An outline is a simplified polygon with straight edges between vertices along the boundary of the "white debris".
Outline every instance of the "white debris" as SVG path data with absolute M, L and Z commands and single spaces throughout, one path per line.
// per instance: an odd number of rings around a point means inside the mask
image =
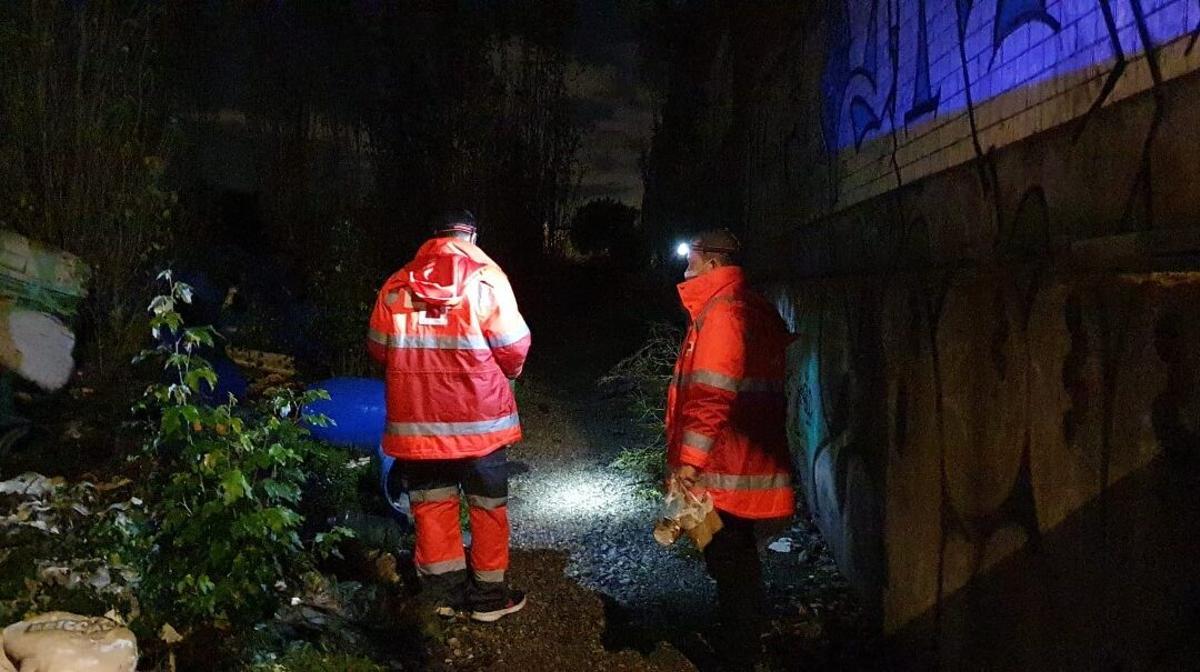
M 780 553 L 790 553 L 794 546 L 794 541 L 788 537 L 782 537 L 771 543 L 768 547 L 769 550 Z
M 0 494 L 13 494 L 31 497 L 41 497 L 51 493 L 64 483 L 61 478 L 49 478 L 34 472 L 26 472 L 12 479 L 0 482 Z

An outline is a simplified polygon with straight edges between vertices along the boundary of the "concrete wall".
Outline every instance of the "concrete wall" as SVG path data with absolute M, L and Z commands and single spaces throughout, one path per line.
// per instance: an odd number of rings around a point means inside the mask
M 711 176 L 726 175 L 736 203 L 729 211 L 749 250 L 748 264 L 800 337 L 790 352 L 790 437 L 809 507 L 840 563 L 909 664 L 957 669 L 1136 669 L 1161 655 L 1197 622 L 1200 515 L 1195 495 L 1200 449 L 1200 75 L 1200 48 L 1192 49 L 1200 5 L 1192 1 L 850 0 L 710 10 L 724 34 L 687 85 L 702 92 L 692 166 L 697 194 L 713 190 Z
M 1172 644 L 1189 617 L 1187 599 L 1195 600 L 1197 510 L 1194 473 L 1200 427 L 1200 325 L 1200 285 L 1189 275 L 1138 273 L 1057 274 L 1043 266 L 961 270 L 934 276 L 904 274 L 807 282 L 778 288 L 775 298 L 802 337 L 791 351 L 790 436 L 811 512 L 835 551 L 840 566 L 878 609 L 885 632 L 904 641 L 903 653 L 952 668 L 1095 669 L 1147 659 Z

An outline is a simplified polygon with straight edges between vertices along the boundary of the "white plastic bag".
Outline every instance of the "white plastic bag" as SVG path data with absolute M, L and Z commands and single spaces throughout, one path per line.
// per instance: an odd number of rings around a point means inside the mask
M 12 665 L 21 672 L 134 672 L 138 659 L 136 639 L 132 632 L 117 621 L 106 617 L 88 617 L 66 612 L 50 612 L 10 625 L 4 629 L 2 638 L 4 651 Z
M 653 530 L 656 541 L 665 546 L 673 544 L 683 533 L 687 533 L 701 550 L 707 545 L 713 534 L 721 528 L 720 518 L 715 513 L 711 496 L 707 491 L 689 489 L 677 479 L 673 478 L 669 481 L 668 491 L 665 497 L 658 522 Z

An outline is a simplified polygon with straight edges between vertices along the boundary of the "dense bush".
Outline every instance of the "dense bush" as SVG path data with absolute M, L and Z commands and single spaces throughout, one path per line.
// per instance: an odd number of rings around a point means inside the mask
M 484 222 L 489 252 L 505 265 L 536 264 L 551 232 L 563 230 L 577 183 L 579 134 L 568 90 L 569 53 L 563 48 L 574 13 L 573 3 L 560 0 L 414 6 L 402 3 L 164 3 L 151 0 L 90 0 L 86 2 L 15 0 L 0 5 L 0 226 L 80 255 L 96 272 L 79 330 L 82 368 L 124 377 L 142 334 L 140 300 L 164 260 L 201 259 L 194 271 L 238 277 L 271 266 L 271 284 L 283 304 L 295 299 L 309 312 L 281 315 L 272 335 L 287 334 L 304 344 L 313 324 L 320 347 L 305 355 L 333 373 L 362 373 L 361 317 L 383 275 L 400 266 L 427 232 L 428 215 L 444 206 L 472 207 Z M 290 343 L 263 341 L 253 347 L 285 349 Z M 232 257 L 231 247 L 254 253 Z
M 151 303 L 151 327 L 161 344 L 143 356 L 163 360 L 169 380 L 149 387 L 139 408 L 152 428 L 145 448 L 153 459 L 153 552 L 147 555 L 143 578 L 146 594 L 176 627 L 250 625 L 272 613 L 288 580 L 310 566 L 299 532 L 302 518 L 297 509 L 307 476 L 305 468 L 319 444 L 309 441 L 302 420 L 322 425 L 324 418 L 301 415 L 306 404 L 328 396 L 319 390 L 299 393 L 284 389 L 275 390 L 255 409 L 246 412 L 233 397 L 216 406 L 199 401 L 202 386 L 216 387 L 216 373 L 195 351 L 214 345 L 211 327 L 185 327 L 176 306 L 190 299 L 190 288 L 163 275 L 170 288 Z M 323 552 L 349 532 L 340 528 L 314 537 L 315 551 Z
M 20 1 L 0 3 L 0 145 L 0 225 L 82 256 L 93 268 L 92 296 L 83 305 L 85 355 L 98 367 L 121 373 L 141 338 L 140 304 L 152 277 L 152 255 L 163 249 L 176 214 L 176 197 L 164 184 L 165 161 L 176 128 L 164 109 L 160 34 L 164 3 L 129 0 L 96 0 L 83 3 Z
M 640 442 L 621 451 L 614 462 L 614 466 L 634 472 L 642 476 L 649 487 L 654 488 L 663 482 L 666 474 L 665 447 L 665 401 L 681 339 L 680 331 L 668 323 L 655 323 L 651 328 L 649 336 L 639 349 L 616 364 L 598 383 L 624 393 L 631 410 L 636 416 L 643 430 Z
M 576 250 L 584 254 L 606 253 L 615 258 L 629 259 L 635 256 L 640 245 L 638 241 L 639 232 L 637 228 L 638 218 L 638 210 L 610 198 L 603 198 L 589 201 L 578 209 L 571 220 L 570 238 Z

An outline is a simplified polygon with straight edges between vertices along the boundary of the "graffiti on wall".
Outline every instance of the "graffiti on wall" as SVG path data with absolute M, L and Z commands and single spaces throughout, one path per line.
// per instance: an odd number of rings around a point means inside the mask
M 973 112 L 974 107 L 1008 92 L 1046 84 L 1057 77 L 1101 65 L 1109 69 L 1094 110 L 1109 97 L 1129 58 L 1143 53 L 1152 57 L 1154 50 L 1176 39 L 1190 37 L 1189 52 L 1200 33 L 1200 21 L 1192 21 L 1200 7 L 1194 0 L 831 0 L 828 14 L 826 60 L 822 78 L 823 129 L 826 145 L 834 154 L 852 146 L 859 151 L 865 142 L 938 118 Z M 1158 84 L 1157 65 L 1150 63 Z

